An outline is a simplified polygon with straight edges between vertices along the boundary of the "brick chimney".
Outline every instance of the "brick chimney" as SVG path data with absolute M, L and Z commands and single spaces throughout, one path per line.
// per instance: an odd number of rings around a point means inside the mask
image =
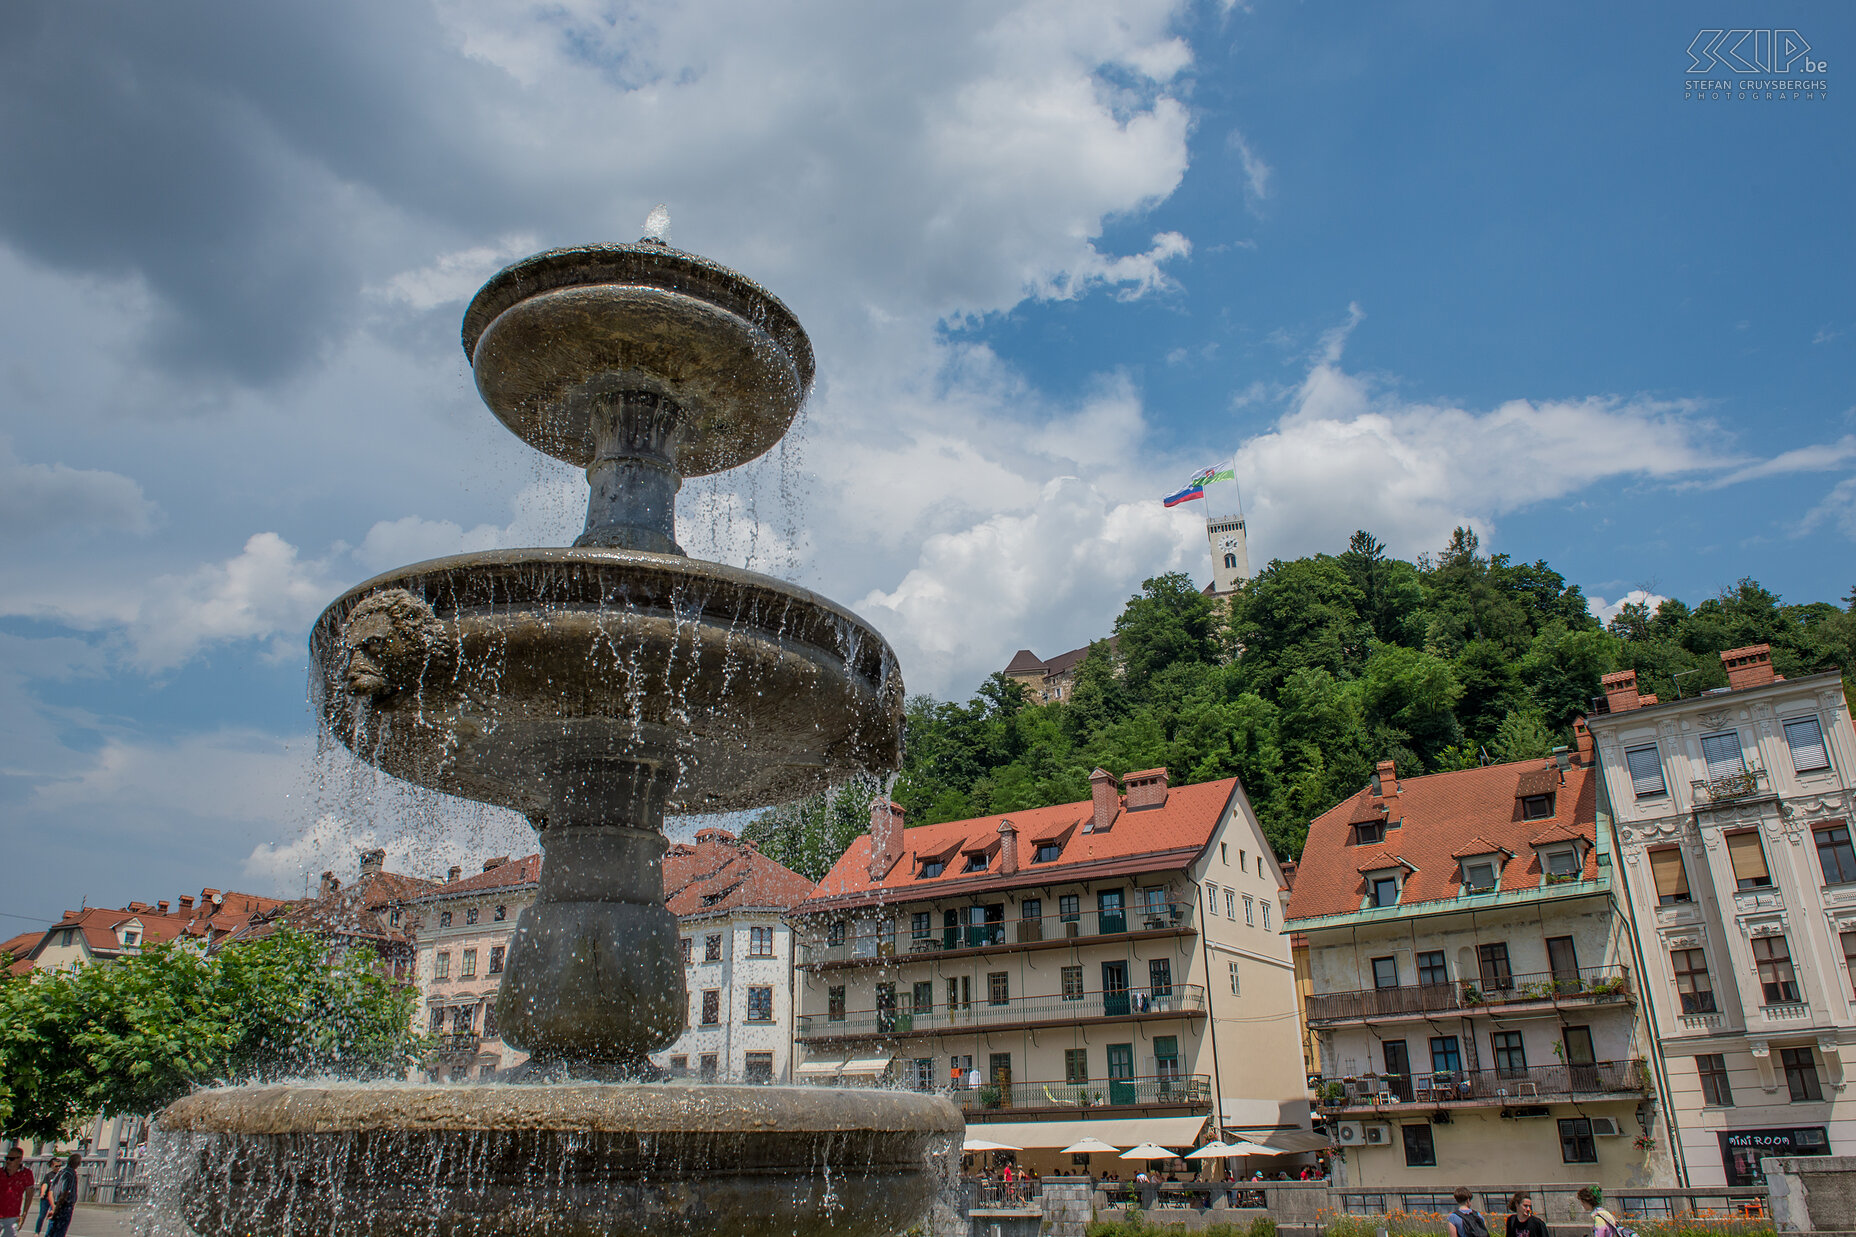
M 1165 803 L 1168 789 L 1168 770 L 1164 767 L 1130 773 L 1123 779 L 1127 810 L 1131 812 L 1161 806 Z
M 167 900 L 159 900 L 157 903 L 158 913 L 165 915 L 168 913 L 169 903 Z
M 1639 695 L 1636 670 L 1623 670 L 1604 675 L 1601 680 L 1609 711 L 1613 713 L 1635 710 L 1643 703 Z
M 365 877 L 371 874 L 378 874 L 384 871 L 386 852 L 384 848 L 375 848 L 362 853 L 360 860 L 360 876 Z
M 1576 742 L 1575 746 L 1577 763 L 1582 766 L 1589 767 L 1594 763 L 1595 742 L 1585 718 L 1581 716 L 1575 717 L 1572 723 Z
M 334 875 L 333 871 L 325 871 L 321 874 L 320 883 L 320 896 L 325 897 L 331 896 L 340 889 L 341 883 Z
M 461 866 L 453 865 L 448 870 L 447 883 L 455 882 L 460 878 L 462 870 Z
M 1017 840 L 1017 828 L 1006 818 L 998 827 L 1000 838 L 999 861 L 998 872 L 1003 875 L 1013 875 L 1019 871 L 1019 860 Z
M 1088 832 L 1105 832 L 1110 829 L 1121 806 L 1117 781 L 1113 776 L 1098 766 L 1090 775 L 1092 803 L 1092 819 Z
M 510 861 L 510 857 L 506 855 L 485 860 L 483 864 L 482 871 L 486 873 L 494 870 L 506 864 Z
M 191 914 L 194 904 L 194 898 L 190 895 L 181 895 L 179 898 L 179 909 L 182 914 Z
M 1376 797 L 1388 800 L 1398 799 L 1400 792 L 1396 770 L 1396 762 L 1390 758 L 1377 762 L 1374 775 L 1374 786 Z
M 1724 651 L 1719 655 L 1727 673 L 1729 690 L 1738 690 L 1766 685 L 1776 681 L 1771 661 L 1769 644 L 1759 644 Z
M 885 797 L 880 796 L 872 801 L 870 808 L 871 845 L 868 870 L 869 879 L 874 882 L 882 882 L 903 855 L 906 812 L 902 807 Z

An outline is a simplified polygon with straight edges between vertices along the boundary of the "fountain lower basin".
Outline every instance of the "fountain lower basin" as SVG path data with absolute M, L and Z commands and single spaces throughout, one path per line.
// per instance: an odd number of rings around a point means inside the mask
M 171 1105 L 157 1120 L 176 1164 L 181 1212 L 199 1237 L 322 1232 L 431 1237 L 628 1237 L 632 1234 L 732 1233 L 747 1237 L 875 1236 L 899 1231 L 925 1212 L 964 1130 L 960 1115 L 944 1098 L 910 1093 L 797 1087 L 533 1083 L 520 1085 L 304 1085 L 224 1088 L 196 1093 Z

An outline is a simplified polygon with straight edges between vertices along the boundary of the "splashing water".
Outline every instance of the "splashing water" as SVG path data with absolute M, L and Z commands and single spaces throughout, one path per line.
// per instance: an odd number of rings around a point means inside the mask
M 667 243 L 669 238 L 670 216 L 666 205 L 660 202 L 653 207 L 647 216 L 644 225 L 646 237 Z

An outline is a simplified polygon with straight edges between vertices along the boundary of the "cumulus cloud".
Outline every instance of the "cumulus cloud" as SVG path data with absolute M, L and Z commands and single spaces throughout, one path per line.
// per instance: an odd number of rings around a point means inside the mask
M 238 554 L 218 563 L 206 564 L 184 575 L 159 577 L 150 583 L 125 632 L 134 663 L 148 672 L 173 669 L 203 648 L 219 642 L 243 640 L 274 640 L 277 655 L 294 655 L 313 618 L 341 589 L 323 561 L 304 561 L 296 548 L 272 531 L 252 535 Z
M 1667 598 L 1659 594 L 1643 589 L 1632 589 L 1614 601 L 1607 602 L 1602 596 L 1590 595 L 1587 600 L 1589 612 L 1602 623 L 1608 624 L 1628 605 L 1643 605 L 1652 615 Z
M 397 274 L 373 291 L 382 298 L 403 303 L 420 312 L 467 299 L 494 273 L 513 260 L 535 251 L 537 240 L 531 233 L 502 238 L 493 245 L 481 245 L 439 255 L 425 266 Z
M 158 523 L 160 512 L 156 504 L 147 499 L 139 482 L 111 471 L 73 468 L 64 464 L 28 463 L 19 459 L 8 441 L 0 437 L 0 531 L 12 539 L 50 532 L 108 532 L 147 533 Z

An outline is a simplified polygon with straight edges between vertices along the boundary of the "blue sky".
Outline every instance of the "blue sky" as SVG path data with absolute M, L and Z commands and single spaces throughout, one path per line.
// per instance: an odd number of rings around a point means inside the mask
M 1250 510 L 1253 561 L 1339 548 L 1361 526 L 1412 556 L 1472 522 L 1490 549 L 1551 564 L 1609 604 L 1633 589 L 1695 601 L 1749 573 L 1792 600 L 1840 599 L 1856 582 L 1856 303 L 1852 303 L 1851 111 L 1840 79 L 1856 23 L 1846 8 L 1731 4 L 1709 24 L 1797 30 L 1833 87 L 1823 99 L 1685 101 L 1685 68 L 1702 19 L 1680 4 L 1528 10 L 1463 4 L 955 3 L 934 7 L 566 3 L 527 10 L 483 0 L 253 7 L 177 2 L 160 17 L 50 0 L 15 7 L 0 26 L 0 157 L 13 171 L 0 191 L 0 828 L 18 869 L 0 913 L 29 916 L 215 886 L 285 891 L 377 840 L 414 872 L 531 845 L 520 821 L 387 788 L 319 751 L 304 700 L 303 639 L 327 599 L 381 569 L 467 547 L 566 543 L 577 530 L 585 482 L 519 445 L 478 403 L 455 338 L 465 300 L 496 267 L 545 245 L 634 237 L 654 202 L 669 204 L 672 242 L 731 264 L 775 288 L 813 333 L 821 377 L 804 421 L 781 449 L 739 473 L 687 486 L 679 506 L 686 546 L 813 586 L 861 611 L 892 639 L 911 688 L 959 695 L 1025 644 L 1048 656 L 1099 634 L 1146 575 L 1208 568 L 1198 512 L 1157 502 L 1199 465 L 1235 453 Z

